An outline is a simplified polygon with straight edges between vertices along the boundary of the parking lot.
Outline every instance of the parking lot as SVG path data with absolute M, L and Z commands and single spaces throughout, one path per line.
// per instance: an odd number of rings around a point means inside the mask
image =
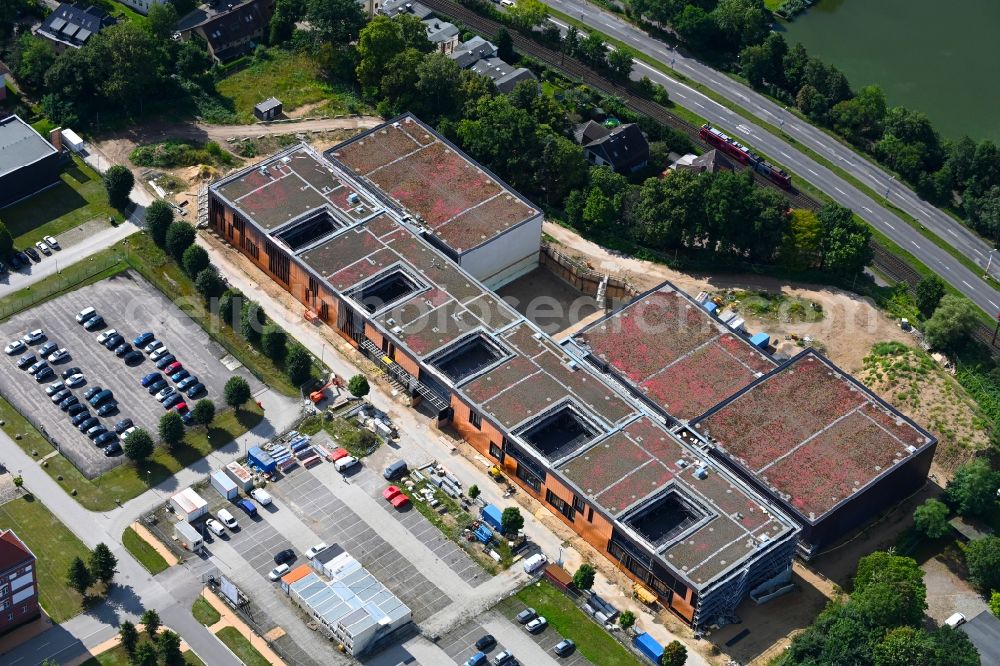
M 86 307 L 94 307 L 105 319 L 107 328 L 115 328 L 130 343 L 140 332 L 151 331 L 206 388 L 206 392 L 196 398 L 211 398 L 222 408 L 222 388 L 232 373 L 220 361 L 227 353 L 180 309 L 154 287 L 132 272 L 126 272 L 97 283 L 83 287 L 16 315 L 0 325 L 0 340 L 4 345 L 31 330 L 42 328 L 49 340 L 68 350 L 70 357 L 51 366 L 57 376 L 40 383 L 16 366 L 23 351 L 0 360 L 0 390 L 15 407 L 30 420 L 90 479 L 121 463 L 123 456 L 109 458 L 70 422 L 70 417 L 49 399 L 44 390 L 51 382 L 60 381 L 64 370 L 78 366 L 87 380 L 71 392 L 83 403 L 86 389 L 98 385 L 112 391 L 119 404 L 118 411 L 99 420 L 110 431 L 119 420 L 128 418 L 155 436 L 164 408 L 138 384 L 143 375 L 156 371 L 155 365 L 145 354 L 139 363 L 129 366 L 95 340 L 102 329 L 87 331 L 75 321 L 76 314 Z M 237 371 L 249 380 L 254 392 L 262 385 L 242 368 Z M 28 348 L 37 353 L 40 343 Z

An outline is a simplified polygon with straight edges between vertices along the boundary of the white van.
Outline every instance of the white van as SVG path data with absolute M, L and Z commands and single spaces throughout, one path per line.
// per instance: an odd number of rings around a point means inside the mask
M 345 456 L 335 461 L 335 468 L 337 472 L 343 472 L 351 468 L 355 465 L 359 463 L 358 459 L 352 456 Z
M 222 509 L 217 512 L 217 517 L 224 525 L 230 529 L 235 529 L 239 525 L 234 517 L 227 509 Z
M 547 563 L 547 559 L 543 553 L 538 553 L 526 559 L 523 564 L 524 571 L 529 574 L 533 574 Z
M 76 317 L 76 321 L 82 324 L 94 317 L 97 313 L 95 307 L 87 307 L 79 312 Z
M 966 617 L 961 613 L 956 612 L 945 620 L 945 625 L 949 626 L 950 628 L 954 629 L 963 624 L 967 621 Z

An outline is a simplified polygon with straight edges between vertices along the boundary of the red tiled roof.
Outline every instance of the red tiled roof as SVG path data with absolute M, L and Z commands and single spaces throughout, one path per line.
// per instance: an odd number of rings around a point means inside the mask
M 33 554 L 15 533 L 11 529 L 0 533 L 0 571 L 5 571 L 34 558 Z

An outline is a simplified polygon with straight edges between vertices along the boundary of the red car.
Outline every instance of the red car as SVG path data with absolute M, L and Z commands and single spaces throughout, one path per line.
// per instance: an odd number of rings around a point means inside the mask
M 171 375 L 177 372 L 182 369 L 182 365 L 180 361 L 176 361 L 165 367 L 164 371 L 167 376 Z
M 349 455 L 349 453 L 346 449 L 342 448 L 338 448 L 331 452 L 330 457 L 332 461 L 336 461 Z
M 383 491 L 383 497 L 392 504 L 392 506 L 398 509 L 408 504 L 409 500 L 408 496 L 402 493 L 402 492 L 397 486 L 390 486 Z
M 177 413 L 182 414 L 188 411 L 188 406 L 183 401 L 174 406 Z

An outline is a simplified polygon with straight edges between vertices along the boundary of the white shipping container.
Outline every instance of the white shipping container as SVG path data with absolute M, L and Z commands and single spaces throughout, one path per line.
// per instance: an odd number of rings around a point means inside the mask
M 210 475 L 210 482 L 213 488 L 223 497 L 230 500 L 235 498 L 239 492 L 237 486 L 223 470 L 217 470 Z

